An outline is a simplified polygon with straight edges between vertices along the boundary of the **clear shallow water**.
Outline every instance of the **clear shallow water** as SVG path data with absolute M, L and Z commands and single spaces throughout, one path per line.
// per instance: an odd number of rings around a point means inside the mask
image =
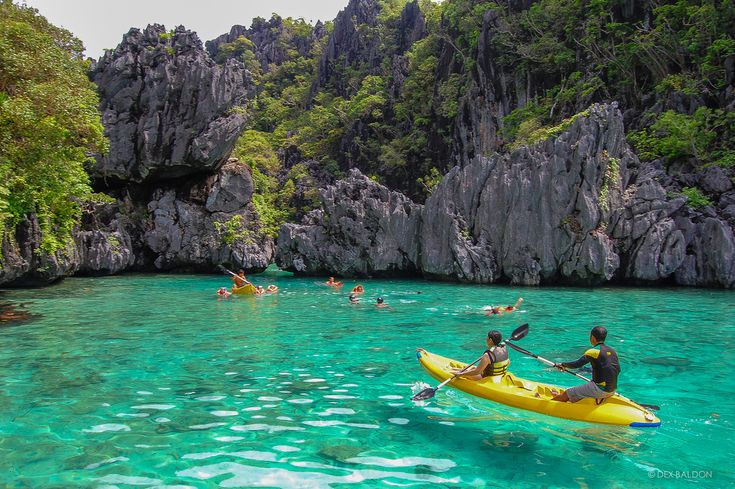
M 692 487 L 723 487 L 735 483 L 732 380 L 735 296 L 732 292 L 685 289 L 588 289 L 491 287 L 406 281 L 367 280 L 361 305 L 348 305 L 346 296 L 355 282 L 350 281 L 339 291 L 279 273 L 251 277 L 258 284 L 278 283 L 282 290 L 276 295 L 218 300 L 214 292 L 229 279 L 221 276 L 133 276 L 70 279 L 47 289 L 7 291 L 0 299 L 23 305 L 36 319 L 0 327 L 0 487 L 429 487 Z M 574 360 L 586 349 L 589 327 L 603 322 L 610 329 L 608 343 L 618 349 L 623 369 L 619 391 L 637 401 L 661 405 L 662 428 L 645 430 L 602 426 L 562 420 L 510 408 L 444 388 L 431 400 L 417 406 L 409 399 L 417 382 L 437 385 L 419 366 L 414 351 L 418 347 L 470 362 L 483 352 L 485 331 L 495 327 L 507 334 L 524 321 L 530 323 L 531 333 L 519 344 L 552 360 Z M 570 386 L 577 380 L 512 351 L 512 370 L 519 376 Z M 519 312 L 499 317 L 484 317 L 482 306 L 513 303 L 520 294 L 526 299 Z M 375 309 L 374 300 L 380 294 L 393 309 Z

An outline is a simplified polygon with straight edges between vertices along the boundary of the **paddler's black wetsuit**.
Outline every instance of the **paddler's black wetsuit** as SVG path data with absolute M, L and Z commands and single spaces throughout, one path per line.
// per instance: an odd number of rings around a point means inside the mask
M 620 372 L 620 368 L 617 354 L 615 350 L 601 342 L 584 352 L 584 355 L 574 362 L 563 362 L 560 365 L 566 368 L 579 368 L 588 363 L 591 363 L 593 375 L 592 379 L 599 388 L 606 392 L 615 392 L 617 385 L 617 379 Z

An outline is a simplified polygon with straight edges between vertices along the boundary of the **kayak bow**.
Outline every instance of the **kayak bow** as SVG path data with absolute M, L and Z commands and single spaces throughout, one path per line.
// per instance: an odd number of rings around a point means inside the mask
M 232 292 L 233 294 L 238 295 L 252 295 L 256 293 L 256 288 L 254 285 L 250 284 L 246 284 L 240 287 L 234 287 L 233 285 Z

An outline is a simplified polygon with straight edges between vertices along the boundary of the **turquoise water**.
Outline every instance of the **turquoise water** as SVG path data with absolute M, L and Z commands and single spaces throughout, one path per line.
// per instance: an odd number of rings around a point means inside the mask
M 130 276 L 70 279 L 46 289 L 6 291 L 0 300 L 15 303 L 34 315 L 32 321 L 0 324 L 0 487 L 429 487 L 723 487 L 735 483 L 734 403 L 728 379 L 733 365 L 735 295 L 731 292 L 687 289 L 616 289 L 520 288 L 380 280 L 362 281 L 366 288 L 361 305 L 348 305 L 347 294 L 355 282 L 349 280 L 341 291 L 279 273 L 250 277 L 258 284 L 276 283 L 282 289 L 275 295 L 217 300 L 216 288 L 229 283 L 226 276 Z M 622 364 L 620 392 L 638 401 L 661 405 L 659 429 L 611 427 L 561 420 L 510 408 L 445 388 L 420 406 L 408 399 L 421 382 L 437 385 L 415 361 L 416 346 L 469 362 L 484 350 L 484 334 L 492 327 L 507 333 L 526 321 L 531 331 L 520 345 L 553 360 L 574 360 L 586 349 L 589 327 L 603 322 L 610 329 L 608 343 L 618 350 Z M 518 376 L 570 386 L 578 380 L 512 351 L 512 369 Z M 482 306 L 513 303 L 520 294 L 526 299 L 520 311 L 500 317 L 484 317 Z M 373 302 L 380 294 L 393 309 L 376 309 Z

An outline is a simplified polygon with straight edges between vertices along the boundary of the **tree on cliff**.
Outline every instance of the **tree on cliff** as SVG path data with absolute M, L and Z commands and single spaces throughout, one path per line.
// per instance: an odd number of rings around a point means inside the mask
M 43 234 L 42 248 L 48 252 L 58 249 L 65 243 L 78 220 L 81 200 L 90 196 L 91 190 L 84 166 L 91 152 L 104 152 L 107 146 L 98 110 L 98 99 L 93 85 L 86 76 L 87 62 L 82 58 L 83 44 L 69 32 L 52 25 L 34 9 L 13 4 L 10 0 L 0 0 L 0 232 L 2 236 L 30 213 L 36 214 Z

